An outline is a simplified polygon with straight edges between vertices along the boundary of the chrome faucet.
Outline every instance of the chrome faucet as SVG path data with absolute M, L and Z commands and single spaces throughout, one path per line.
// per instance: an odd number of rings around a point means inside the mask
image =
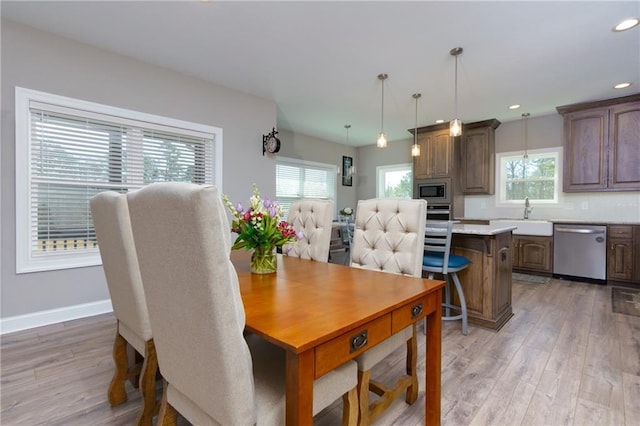
M 524 217 L 525 221 L 527 219 L 529 219 L 529 215 L 532 211 L 533 209 L 530 205 L 529 199 L 527 196 L 525 199 Z

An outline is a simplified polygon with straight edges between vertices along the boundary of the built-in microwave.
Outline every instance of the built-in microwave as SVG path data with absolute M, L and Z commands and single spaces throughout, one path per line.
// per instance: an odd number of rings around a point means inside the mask
M 425 199 L 429 204 L 434 203 L 438 204 L 451 202 L 451 178 L 443 178 L 441 179 L 436 179 L 416 180 L 414 188 L 414 197 L 420 199 Z

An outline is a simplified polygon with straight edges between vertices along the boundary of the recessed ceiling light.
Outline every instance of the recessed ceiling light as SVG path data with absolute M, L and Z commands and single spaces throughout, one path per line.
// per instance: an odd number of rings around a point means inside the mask
M 627 30 L 632 28 L 638 25 L 640 21 L 639 20 L 638 18 L 631 18 L 623 21 L 616 25 L 613 29 L 613 31 L 619 32 Z
M 517 104 L 513 104 L 515 105 L 511 105 L 510 104 L 509 109 L 514 110 L 520 108 L 521 105 Z
M 439 124 L 444 122 L 444 120 L 440 119 L 439 119 L 434 122 L 437 124 Z
M 621 89 L 629 87 L 632 84 L 628 82 L 623 82 L 625 83 L 620 83 L 615 85 L 614 88 L 617 89 Z

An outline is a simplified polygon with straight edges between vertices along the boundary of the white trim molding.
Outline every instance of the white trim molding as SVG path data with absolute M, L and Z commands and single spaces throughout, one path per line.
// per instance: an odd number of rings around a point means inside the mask
M 0 319 L 0 335 L 39 327 L 63 322 L 87 317 L 112 312 L 113 310 L 110 299 L 72 306 L 37 312 Z

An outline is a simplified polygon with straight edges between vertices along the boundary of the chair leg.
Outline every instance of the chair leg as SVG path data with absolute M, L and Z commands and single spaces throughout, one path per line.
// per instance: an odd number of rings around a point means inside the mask
M 450 308 L 451 304 L 451 291 L 450 280 L 448 274 L 444 275 L 444 276 L 446 283 L 444 288 L 445 290 L 445 314 L 446 318 L 451 316 L 451 312 Z
M 108 389 L 108 398 L 111 408 L 127 401 L 127 395 L 125 387 L 125 382 L 128 377 L 127 342 L 119 333 L 117 329 L 113 347 L 113 358 L 115 366 L 114 374 Z
M 406 391 L 406 397 L 405 399 L 407 404 L 412 404 L 417 400 L 419 387 L 418 385 L 417 368 L 417 355 L 418 351 L 417 347 L 416 326 L 414 323 L 413 328 L 413 334 L 406 344 L 407 351 L 406 366 L 406 373 L 411 379 L 410 384 Z
M 462 321 L 462 334 L 467 336 L 467 310 L 466 301 L 457 273 L 453 272 L 455 273 L 451 273 L 458 295 L 460 302 Z
M 371 376 L 371 370 L 365 371 L 358 371 L 358 381 L 357 388 L 359 409 L 358 422 L 358 426 L 367 426 L 370 424 L 369 411 L 369 388 Z
M 140 376 L 141 368 L 144 362 L 144 356 L 136 351 L 138 350 L 131 347 L 133 354 L 129 358 L 130 363 L 129 368 L 129 381 L 134 388 L 137 389 L 139 388 L 140 380 Z
M 163 394 L 158 415 L 157 426 L 176 426 L 177 422 L 177 412 L 174 407 L 169 404 L 167 400 L 167 383 L 165 380 L 163 387 Z
M 155 386 L 158 367 L 157 357 L 153 338 L 145 342 L 145 356 L 139 380 L 139 388 L 141 393 L 143 406 L 136 420 L 136 426 L 151 426 L 153 417 L 156 413 L 156 395 Z
M 342 426 L 356 426 L 358 421 L 358 414 L 359 410 L 358 401 L 358 389 L 359 388 L 355 387 L 343 395 L 343 407 Z

